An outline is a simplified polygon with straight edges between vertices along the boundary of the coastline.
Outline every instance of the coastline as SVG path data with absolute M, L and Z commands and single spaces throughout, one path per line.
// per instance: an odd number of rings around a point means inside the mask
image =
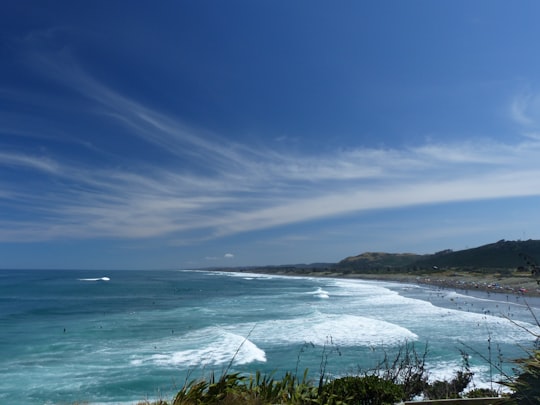
M 454 273 L 450 275 L 444 274 L 418 275 L 416 276 L 406 275 L 396 275 L 377 277 L 370 277 L 370 275 L 361 275 L 355 278 L 370 280 L 393 281 L 403 283 L 434 286 L 444 289 L 453 289 L 465 291 L 480 291 L 489 293 L 509 295 L 517 295 L 525 297 L 540 297 L 540 286 L 537 285 L 536 281 L 530 278 L 514 277 L 478 276 L 465 273 Z
M 318 277 L 398 282 L 406 284 L 428 285 L 446 289 L 454 289 L 464 291 L 481 291 L 489 293 L 540 298 L 540 284 L 527 274 L 507 276 L 503 276 L 499 274 L 479 274 L 460 271 L 450 271 L 426 273 L 406 274 L 394 273 L 390 274 L 370 273 L 348 273 L 332 270 L 321 271 L 312 269 L 276 268 L 271 271 L 267 268 L 244 270 L 255 273 L 289 276 L 310 277 Z

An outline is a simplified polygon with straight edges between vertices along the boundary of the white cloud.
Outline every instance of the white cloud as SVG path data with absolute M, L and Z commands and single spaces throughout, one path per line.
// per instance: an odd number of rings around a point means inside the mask
M 224 258 L 229 259 L 233 259 L 235 257 L 234 254 L 230 253 L 226 253 L 224 256 Z
M 540 195 L 540 165 L 535 158 L 540 154 L 540 142 L 530 141 L 526 144 L 506 145 L 496 143 L 447 145 L 427 145 L 405 150 L 359 150 L 318 159 L 319 168 L 312 170 L 315 156 L 278 156 L 268 160 L 252 162 L 260 171 L 237 171 L 234 167 L 218 175 L 194 175 L 163 168 L 153 168 L 140 172 L 67 166 L 48 158 L 47 165 L 28 163 L 41 161 L 30 156 L 2 155 L 6 162 L 16 162 L 39 172 L 46 171 L 56 179 L 47 185 L 48 194 L 37 193 L 16 182 L 3 185 L 4 197 L 22 201 L 34 216 L 26 222 L 0 223 L 0 239 L 34 240 L 64 237 L 97 237 L 104 236 L 138 238 L 172 235 L 184 235 L 179 240 L 186 241 L 193 237 L 189 232 L 198 231 L 197 240 L 242 232 L 348 214 L 368 210 L 458 201 Z M 370 172 L 362 171 L 364 161 L 373 167 Z M 284 171 L 275 170 L 281 161 Z M 286 165 L 294 161 L 295 171 Z M 46 170 L 50 165 L 55 171 Z
M 48 60 L 44 66 L 56 79 L 74 88 L 92 102 L 95 111 L 130 129 L 130 133 L 175 157 L 181 164 L 161 164 L 123 158 L 129 165 L 91 167 L 67 158 L 58 151 L 50 151 L 48 156 L 35 156 L 17 151 L 0 153 L 0 165 L 9 166 L 11 170 L 33 170 L 42 190 L 35 190 L 23 181 L 3 180 L 0 201 L 22 220 L 0 221 L 0 240 L 30 241 L 57 238 L 122 237 L 135 238 L 167 236 L 182 244 L 237 233 L 371 210 L 447 202 L 540 195 L 540 140 L 531 135 L 526 141 L 512 144 L 497 143 L 487 139 L 457 143 L 428 143 L 407 148 L 361 148 L 318 155 L 286 153 L 234 143 L 206 131 L 189 127 L 176 117 L 163 114 L 113 91 L 73 66 L 64 75 L 57 61 Z M 514 119 L 524 124 L 532 124 L 534 97 L 516 99 L 512 108 Z M 224 258 L 234 258 L 230 252 Z
M 58 162 L 48 161 L 59 180 L 49 184 L 49 195 L 36 194 L 17 183 L 5 184 L 4 192 L 25 201 L 25 205 L 44 217 L 1 227 L 0 236 L 4 240 L 14 236 L 31 240 L 64 236 L 85 237 L 108 236 L 136 238 L 175 234 L 187 234 L 195 230 L 208 236 L 219 236 L 376 209 L 493 198 L 501 198 L 540 194 L 540 165 L 534 157 L 540 153 L 540 143 L 529 142 L 527 147 L 493 144 L 479 148 L 473 145 L 428 145 L 414 149 L 382 151 L 362 150 L 346 154 L 336 153 L 333 158 L 320 159 L 320 166 L 309 179 L 307 174 L 315 159 L 311 156 L 280 156 L 282 162 L 295 162 L 296 172 L 286 169 L 282 172 L 275 171 L 276 161 L 253 162 L 265 173 L 237 172 L 234 168 L 217 176 L 195 176 L 158 168 L 142 173 L 64 166 Z M 354 175 L 365 159 L 374 167 L 371 174 Z M 21 162 L 18 157 L 3 156 L 7 162 Z M 42 165 L 27 164 L 26 166 L 42 172 Z M 74 188 L 64 186 L 64 182 L 78 185 Z M 18 228 L 17 233 L 6 232 L 10 228 Z M 336 160 L 343 170 L 336 170 Z M 35 162 L 29 156 L 24 162 Z

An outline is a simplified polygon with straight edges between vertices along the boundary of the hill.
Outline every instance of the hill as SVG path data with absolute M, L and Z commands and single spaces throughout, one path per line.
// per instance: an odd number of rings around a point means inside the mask
M 514 241 L 500 241 L 474 248 L 457 251 L 445 250 L 431 254 L 421 255 L 410 253 L 396 253 L 368 252 L 346 258 L 337 263 L 319 263 L 295 265 L 249 267 L 241 268 L 230 268 L 225 270 L 296 276 L 361 278 L 377 280 L 390 280 L 411 283 L 433 284 L 442 287 L 465 289 L 470 288 L 509 293 L 540 295 L 540 240 Z
M 525 268 L 533 266 L 537 266 L 540 262 L 540 241 L 536 240 L 518 241 L 509 241 L 501 240 L 495 243 L 489 244 L 474 248 L 454 252 L 450 251 L 441 252 L 419 260 L 414 263 L 415 266 L 425 268 L 435 266 L 442 268 L 456 267 L 467 268 Z
M 359 269 L 363 269 L 367 270 L 372 269 L 377 269 L 385 267 L 400 268 L 409 266 L 418 261 L 422 260 L 425 256 L 409 253 L 394 253 L 372 252 L 368 252 L 355 256 L 351 256 L 344 259 L 337 264 L 337 267 L 342 268 Z
M 510 269 L 531 270 L 537 268 L 540 263 L 540 240 L 514 241 L 500 241 L 474 248 L 457 251 L 445 250 L 433 254 L 421 255 L 406 253 L 376 253 L 370 252 L 346 258 L 336 264 L 336 269 L 343 271 L 347 270 L 357 272 L 380 272 L 381 270 L 398 272 L 403 271 L 434 269 L 448 269 L 459 268 L 465 270 L 485 270 Z

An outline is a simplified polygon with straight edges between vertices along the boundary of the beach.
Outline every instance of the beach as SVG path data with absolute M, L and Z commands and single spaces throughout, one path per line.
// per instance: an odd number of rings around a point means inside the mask
M 540 283 L 527 272 L 519 273 L 515 272 L 510 276 L 497 273 L 483 274 L 458 270 L 434 272 L 409 272 L 399 273 L 395 272 L 389 273 L 377 272 L 379 273 L 344 272 L 334 269 L 323 270 L 311 269 L 296 269 L 291 267 L 283 268 L 276 267 L 271 270 L 267 268 L 250 269 L 249 272 L 288 276 L 321 277 L 355 279 L 379 281 L 393 281 L 410 284 L 421 284 L 461 290 L 475 290 L 508 295 L 520 295 L 526 297 L 540 297 Z

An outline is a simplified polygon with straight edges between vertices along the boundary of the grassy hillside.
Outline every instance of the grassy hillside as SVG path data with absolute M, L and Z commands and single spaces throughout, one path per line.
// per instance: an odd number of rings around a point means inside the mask
M 346 258 L 337 263 L 316 263 L 312 264 L 231 268 L 225 270 L 273 274 L 300 275 L 323 275 L 327 276 L 363 274 L 380 275 L 421 272 L 429 274 L 455 270 L 487 274 L 510 274 L 515 272 L 531 277 L 531 271 L 536 268 L 536 277 L 540 277 L 540 240 L 514 241 L 501 241 L 474 248 L 457 251 L 446 250 L 431 254 L 422 255 L 410 253 L 396 253 L 368 252 Z
M 392 271 L 397 272 L 405 270 L 446 268 L 477 269 L 518 269 L 529 270 L 535 266 L 540 265 L 540 240 L 514 241 L 508 241 L 502 240 L 495 243 L 489 244 L 474 248 L 457 251 L 446 250 L 432 254 L 424 255 L 405 253 L 375 253 L 371 252 L 349 257 L 337 263 L 335 268 L 341 271 L 368 272 Z
M 348 257 L 337 264 L 337 268 L 364 269 L 366 270 L 371 269 L 376 269 L 389 267 L 396 268 L 406 267 L 412 265 L 419 260 L 423 260 L 424 256 L 410 253 L 391 253 L 371 252 L 368 252 L 355 256 Z
M 502 240 L 495 243 L 485 245 L 475 248 L 453 252 L 447 251 L 425 257 L 415 262 L 414 266 L 425 268 L 436 266 L 440 268 L 451 268 L 455 267 L 466 268 L 528 268 L 532 266 L 540 264 L 540 241 L 536 240 L 518 241 L 508 241 Z

